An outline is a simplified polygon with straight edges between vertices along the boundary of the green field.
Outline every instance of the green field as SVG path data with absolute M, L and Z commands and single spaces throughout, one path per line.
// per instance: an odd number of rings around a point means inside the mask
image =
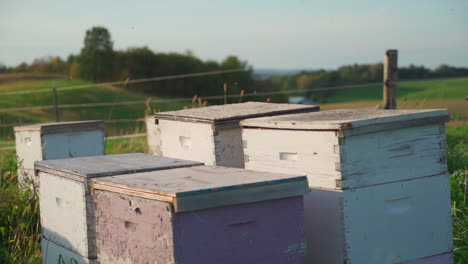
M 397 87 L 397 109 L 438 109 L 445 108 L 451 110 L 452 120 L 459 124 L 465 124 L 468 120 L 468 102 L 465 98 L 468 94 L 468 78 L 453 78 L 449 79 L 439 79 L 412 81 L 399 81 Z M 324 102 L 320 104 L 323 110 L 335 109 L 364 108 L 376 108 L 382 104 L 382 85 L 371 85 L 360 88 L 356 88 L 334 92 L 325 98 Z
M 60 121 L 89 120 L 106 120 L 107 133 L 110 135 L 116 135 L 134 133 L 135 129 L 140 129 L 144 128 L 143 124 L 140 119 L 144 116 L 147 109 L 145 102 L 150 96 L 152 98 L 151 111 L 158 109 L 162 111 L 182 109 L 185 106 L 191 106 L 192 102 L 190 100 L 183 102 L 157 103 L 156 100 L 165 99 L 169 99 L 166 97 L 157 96 L 113 86 L 96 87 L 92 87 L 81 89 L 60 91 L 60 88 L 79 85 L 89 84 L 89 82 L 78 80 L 69 80 L 62 79 L 57 80 L 58 96 L 58 101 L 59 105 L 70 104 L 113 103 L 132 101 L 140 101 L 141 103 L 127 105 L 101 106 L 94 106 L 83 108 L 73 108 L 59 109 Z M 45 92 L 28 94 L 0 95 L 0 137 L 6 141 L 12 141 L 12 128 L 7 124 L 16 124 L 50 122 L 55 121 L 55 113 L 53 109 L 32 110 L 20 111 L 2 112 L 1 109 L 36 106 L 53 105 L 52 80 L 21 80 L 17 81 L 10 81 L 0 82 L 0 92 L 44 89 L 51 88 L 50 92 Z
M 398 100 L 415 100 L 450 99 L 464 99 L 465 96 L 468 96 L 468 78 L 463 78 L 436 79 L 424 80 L 399 81 L 397 85 L 397 94 Z M 370 85 L 360 88 L 355 88 L 335 92 L 330 96 L 325 98 L 324 103 L 338 103 L 354 101 L 380 101 L 382 98 L 382 85 Z

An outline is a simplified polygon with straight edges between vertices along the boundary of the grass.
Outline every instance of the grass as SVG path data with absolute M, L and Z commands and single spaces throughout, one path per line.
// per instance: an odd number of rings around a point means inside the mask
M 468 102 L 465 98 L 468 94 L 468 78 L 435 79 L 429 80 L 405 81 L 399 81 L 397 85 L 397 105 L 398 109 L 439 109 L 443 108 L 450 109 L 452 116 L 452 120 L 456 120 L 468 121 Z M 375 108 L 382 103 L 382 85 L 371 85 L 360 88 L 355 88 L 347 90 L 337 91 L 325 98 L 321 106 L 322 110 L 332 109 Z
M 462 78 L 435 79 L 423 80 L 403 80 L 398 82 L 397 87 L 398 100 L 419 100 L 424 99 L 428 100 L 437 99 L 462 99 L 468 95 L 468 80 L 467 76 Z M 324 103 L 338 103 L 354 101 L 382 101 L 382 85 L 370 85 L 359 88 L 337 91 L 325 99 Z
M 60 121 L 89 120 L 107 120 L 124 119 L 125 121 L 114 122 L 112 121 L 106 123 L 107 130 L 109 135 L 116 135 L 132 133 L 136 126 L 142 128 L 144 124 L 138 120 L 144 117 L 147 107 L 144 102 L 151 96 L 154 101 L 160 99 L 167 99 L 167 97 L 156 96 L 148 94 L 112 86 L 105 86 L 103 87 L 91 87 L 83 89 L 61 91 L 57 91 L 59 104 L 108 103 L 130 101 L 141 101 L 142 104 L 106 106 L 98 106 L 82 108 L 73 108 L 59 109 Z M 0 112 L 0 138 L 4 140 L 13 140 L 12 127 L 2 127 L 3 124 L 38 123 L 55 121 L 55 113 L 53 109 L 46 109 L 44 110 L 34 110 L 7 112 Z M 52 105 L 54 104 L 52 91 L 46 92 L 30 94 L 26 94 L 4 95 L 0 96 L 0 108 L 21 107 Z M 52 80 L 20 80 L 0 83 L 0 92 L 42 89 L 51 87 Z M 153 108 L 163 111 L 182 109 L 185 106 L 191 104 L 190 99 L 186 102 L 178 102 L 151 104 Z M 63 87 L 88 84 L 91 83 L 80 80 L 73 80 L 59 79 L 57 82 L 57 88 Z

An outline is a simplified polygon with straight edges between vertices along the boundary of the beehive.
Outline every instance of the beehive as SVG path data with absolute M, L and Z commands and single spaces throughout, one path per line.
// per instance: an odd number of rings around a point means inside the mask
M 104 155 L 105 151 L 104 142 L 104 121 L 80 121 L 75 122 L 50 123 L 22 126 L 18 126 L 14 128 L 16 141 L 16 149 L 19 161 L 18 176 L 19 183 L 24 186 L 38 189 L 39 180 L 34 173 L 34 161 L 89 156 Z
M 94 203 L 93 198 L 90 194 L 90 179 L 118 174 L 122 175 L 143 171 L 163 170 L 168 169 L 202 165 L 201 163 L 167 158 L 139 153 L 124 154 L 43 161 L 36 162 L 35 168 L 39 173 L 40 181 L 40 206 L 41 226 L 43 241 L 44 256 L 48 256 L 45 263 L 57 263 L 59 257 L 64 258 L 65 263 L 70 263 L 71 258 L 84 260 L 80 263 L 97 263 L 97 255 L 95 241 L 95 230 Z
M 248 103 L 233 104 L 218 106 L 213 106 L 168 112 L 162 112 L 155 115 L 160 130 L 161 150 L 163 156 L 193 160 L 203 162 L 208 165 L 212 165 L 242 168 L 244 167 L 244 156 L 243 152 L 241 130 L 239 126 L 240 120 L 254 117 L 278 115 L 293 113 L 319 111 L 319 106 L 311 106 L 287 104 L 274 104 L 268 103 L 246 102 Z
M 271 263 L 302 263 L 305 247 L 303 223 L 303 194 L 308 191 L 307 178 L 281 174 L 250 171 L 236 168 L 203 166 L 197 167 L 139 173 L 126 176 L 116 176 L 94 179 L 92 184 L 96 209 L 99 258 L 102 263 L 174 263 Z
M 450 119 L 447 110 L 334 110 L 321 112 L 252 119 L 242 121 L 246 168 L 254 170 L 307 174 L 311 191 L 305 198 L 305 217 L 308 252 L 308 263 L 397 263 L 450 252 L 452 248 L 449 177 L 447 173 L 444 123 Z
M 145 118 L 146 128 L 147 142 L 149 150 L 150 153 L 156 155 L 161 155 L 160 142 L 160 133 L 159 126 L 156 125 L 154 116 L 148 116 Z

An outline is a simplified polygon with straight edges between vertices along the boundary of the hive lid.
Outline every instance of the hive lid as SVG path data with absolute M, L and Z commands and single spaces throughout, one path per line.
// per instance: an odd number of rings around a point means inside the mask
M 212 106 L 165 112 L 157 113 L 155 116 L 156 119 L 164 119 L 184 121 L 195 122 L 207 122 L 216 124 L 229 123 L 237 123 L 241 120 L 247 118 L 286 114 L 308 112 L 315 111 L 319 111 L 320 107 L 316 105 L 283 104 L 266 103 L 255 102 L 248 102 L 243 103 Z
M 445 109 L 425 110 L 386 110 L 364 109 L 342 109 L 338 110 L 333 110 L 317 112 L 286 115 L 270 117 L 255 118 L 242 121 L 240 125 L 244 127 L 263 128 L 301 130 L 334 130 L 343 132 L 346 135 L 355 135 L 393 129 L 399 129 L 407 127 L 444 123 L 450 120 L 450 115 L 449 111 Z
M 140 153 L 128 153 L 125 154 L 83 157 L 63 159 L 39 161 L 35 161 L 35 170 L 49 173 L 79 180 L 83 180 L 83 178 L 88 178 L 108 176 L 120 174 L 126 174 L 138 172 L 150 171 L 203 165 L 203 163 L 191 161 L 170 158 Z
M 118 175 L 108 177 L 92 179 L 92 189 L 103 190 L 172 203 L 175 212 L 193 211 L 202 209 L 262 201 L 302 195 L 308 191 L 308 185 L 306 176 L 300 176 L 245 170 L 236 168 L 205 166 L 138 173 L 124 176 Z
M 64 122 L 48 123 L 19 126 L 14 127 L 14 132 L 21 131 L 39 131 L 43 134 L 47 134 L 62 133 L 83 131 L 98 130 L 104 130 L 104 121 L 100 120 L 91 120 L 89 121 L 82 121 Z

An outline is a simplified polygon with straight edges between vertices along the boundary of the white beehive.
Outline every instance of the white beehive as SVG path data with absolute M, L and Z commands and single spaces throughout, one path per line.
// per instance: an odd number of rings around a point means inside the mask
M 160 133 L 159 126 L 156 125 L 156 121 L 154 117 L 155 116 L 146 116 L 145 121 L 146 127 L 147 143 L 149 148 L 149 152 L 152 154 L 157 155 L 161 155 L 160 142 Z
M 35 170 L 39 172 L 40 182 L 40 211 L 42 236 L 45 250 L 44 255 L 49 256 L 44 263 L 57 263 L 57 256 L 73 258 L 75 259 L 79 256 L 88 263 L 96 263 L 97 254 L 95 243 L 95 227 L 94 204 L 90 191 L 90 178 L 109 176 L 119 174 L 128 174 L 138 172 L 160 170 L 185 167 L 202 165 L 202 163 L 173 159 L 139 153 L 87 157 L 55 160 L 41 161 L 35 163 Z M 69 263 L 70 259 L 64 262 Z
M 38 189 L 39 180 L 34 173 L 34 161 L 66 158 L 101 155 L 105 155 L 104 136 L 104 121 L 78 121 L 73 122 L 49 123 L 14 127 L 16 142 L 16 150 L 19 162 L 18 177 L 19 183 L 24 186 Z
M 447 173 L 444 123 L 450 119 L 447 110 L 334 110 L 321 112 L 252 119 L 242 121 L 246 169 L 250 169 L 308 175 L 311 192 L 304 197 L 306 231 L 309 263 L 397 263 L 450 252 L 452 248 L 449 177 Z
M 236 168 L 201 166 L 195 167 L 121 175 L 92 179 L 93 194 L 96 207 L 96 215 L 97 245 L 99 249 L 98 258 L 101 263 L 131 263 L 135 264 L 154 263 L 221 263 L 225 264 L 254 263 L 285 264 L 303 264 L 305 243 L 303 215 L 304 211 L 302 194 L 308 192 L 307 177 L 301 176 L 253 171 Z
M 244 157 L 242 145 L 242 137 L 239 125 L 240 120 L 255 117 L 281 115 L 286 114 L 319 111 L 319 106 L 311 106 L 288 104 L 276 104 L 268 103 L 249 102 L 245 103 L 224 105 L 157 113 L 155 116 L 160 130 L 160 144 L 161 152 L 163 156 L 193 160 L 203 162 L 208 165 L 212 165 L 243 168 L 244 166 Z

